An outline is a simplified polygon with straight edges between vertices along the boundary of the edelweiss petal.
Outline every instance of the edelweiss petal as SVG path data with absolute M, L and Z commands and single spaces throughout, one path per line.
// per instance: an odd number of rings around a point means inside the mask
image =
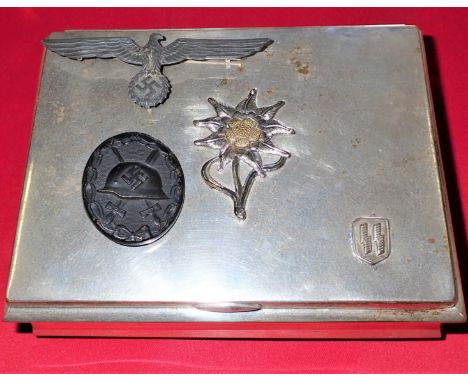
M 281 108 L 285 105 L 285 101 L 280 101 L 276 103 L 276 104 L 258 109 L 259 114 L 261 115 L 263 119 L 267 121 L 273 118 L 279 110 Z
M 214 133 L 207 137 L 208 138 L 198 140 L 194 142 L 195 145 L 200 146 L 206 146 L 211 148 L 218 149 L 222 148 L 225 144 L 225 138 L 217 133 Z
M 262 167 L 262 163 L 260 155 L 251 151 L 252 152 L 248 152 L 241 156 L 241 160 L 243 161 L 259 174 L 262 178 L 266 176 L 266 172 L 265 171 Z
M 259 151 L 270 154 L 278 155 L 284 157 L 288 158 L 292 155 L 290 153 L 284 150 L 277 148 L 270 140 L 266 140 L 259 144 L 258 149 Z
M 221 117 L 210 117 L 212 118 L 208 118 L 201 120 L 197 120 L 193 122 L 195 126 L 200 127 L 208 128 L 211 132 L 216 132 L 225 125 L 223 123 Z
M 221 150 L 220 152 L 220 156 L 219 171 L 222 171 L 228 164 L 232 162 L 232 152 L 229 145 L 226 144 Z
M 232 117 L 235 112 L 234 108 L 223 104 L 218 102 L 214 99 L 209 97 L 208 101 L 213 107 L 219 117 Z
M 270 120 L 265 124 L 263 129 L 267 135 L 268 136 L 270 137 L 274 135 L 287 134 L 295 134 L 295 130 L 284 125 L 280 122 L 276 120 Z
M 252 89 L 249 93 L 248 97 L 240 102 L 236 107 L 236 110 L 241 111 L 255 111 L 257 108 L 257 101 L 256 103 L 257 97 L 257 91 L 256 89 Z

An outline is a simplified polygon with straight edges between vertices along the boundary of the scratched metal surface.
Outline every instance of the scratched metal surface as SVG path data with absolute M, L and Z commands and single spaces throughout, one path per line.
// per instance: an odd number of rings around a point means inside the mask
M 198 63 L 188 62 L 163 68 L 172 85 L 171 95 L 163 105 L 148 111 L 132 103 L 127 96 L 127 83 L 139 68 L 114 60 L 71 60 L 46 52 L 7 298 L 11 307 L 20 302 L 26 307 L 39 303 L 114 303 L 129 307 L 128 302 L 188 306 L 192 303 L 226 301 L 260 302 L 264 307 L 311 306 L 332 307 L 339 303 L 360 306 L 354 319 L 365 316 L 360 303 L 381 303 L 388 308 L 394 302 L 443 307 L 458 299 L 457 278 L 453 270 L 432 133 L 432 127 L 419 32 L 414 27 L 353 27 L 325 28 L 163 31 L 169 42 L 178 37 L 217 38 L 268 37 L 276 41 L 265 51 L 238 63 Z M 135 248 L 119 246 L 98 232 L 86 215 L 81 196 L 82 172 L 91 153 L 105 138 L 128 131 L 140 131 L 163 141 L 177 155 L 186 177 L 186 199 L 181 215 L 171 231 L 156 244 Z M 287 101 L 276 117 L 296 130 L 296 136 L 276 136 L 273 141 L 293 155 L 282 169 L 256 181 L 247 204 L 247 220 L 241 223 L 233 216 L 231 200 L 204 185 L 199 169 L 216 151 L 193 146 L 193 141 L 207 135 L 205 130 L 193 126 L 191 121 L 214 115 L 207 101 L 208 96 L 235 106 L 254 86 L 259 90 L 258 104 L 268 105 L 280 100 Z M 365 215 L 389 219 L 391 230 L 391 255 L 374 267 L 355 258 L 350 240 L 352 221 Z M 128 35 L 144 45 L 150 31 L 75 32 L 54 33 L 52 37 Z M 192 319 L 229 320 L 231 316 L 191 312 Z M 328 316 L 325 309 L 318 309 L 301 320 Z M 260 319 L 265 313 L 250 312 L 244 320 Z M 29 318 L 32 313 L 22 316 L 17 311 L 9 318 Z M 287 319 L 292 313 L 281 310 L 280 318 Z M 391 313 L 384 313 L 379 319 L 393 319 Z M 51 312 L 41 319 L 55 318 Z M 229 173 L 219 177 L 228 182 Z

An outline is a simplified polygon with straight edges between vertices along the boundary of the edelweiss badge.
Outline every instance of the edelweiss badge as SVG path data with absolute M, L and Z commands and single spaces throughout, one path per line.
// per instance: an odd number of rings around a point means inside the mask
M 229 196 L 234 201 L 234 212 L 237 217 L 242 220 L 246 219 L 245 205 L 251 188 L 256 176 L 266 177 L 266 172 L 275 171 L 282 167 L 291 154 L 275 146 L 271 140 L 272 136 L 279 134 L 295 134 L 294 130 L 284 125 L 273 117 L 286 102 L 280 101 L 271 106 L 257 107 L 257 90 L 253 89 L 249 93 L 248 97 L 240 102 L 235 108 L 222 104 L 211 98 L 207 100 L 215 109 L 217 116 L 201 120 L 194 121 L 195 126 L 208 128 L 212 133 L 208 137 L 195 141 L 195 145 L 208 147 L 219 150 L 219 154 L 204 164 L 202 171 L 202 177 L 209 186 Z M 234 184 L 234 190 L 229 189 L 213 179 L 210 173 L 211 168 L 214 163 L 218 163 L 218 170 L 222 171 L 228 164 L 232 164 L 232 172 Z M 239 175 L 240 161 L 249 166 L 251 170 L 243 185 Z M 279 158 L 275 163 L 263 164 L 261 153 L 277 155 Z

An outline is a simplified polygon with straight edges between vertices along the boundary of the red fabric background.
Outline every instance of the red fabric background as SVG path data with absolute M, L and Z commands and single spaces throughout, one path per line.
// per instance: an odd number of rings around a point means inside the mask
M 371 24 L 416 24 L 427 37 L 430 72 L 456 233 L 461 266 L 467 291 L 468 259 L 464 218 L 468 214 L 468 168 L 465 161 L 468 149 L 467 106 L 468 13 L 465 9 L 196 9 L 0 9 L 1 48 L 0 67 L 0 140 L 1 144 L 0 197 L 0 295 L 4 296 L 12 251 L 29 142 L 42 49 L 39 41 L 53 31 L 68 29 L 114 29 L 301 26 Z M 463 324 L 447 328 L 444 340 L 414 341 L 290 341 L 236 340 L 69 339 L 62 338 L 38 339 L 31 334 L 18 333 L 17 324 L 0 322 L 0 371 L 11 372 L 306 372 L 468 372 L 468 326 Z

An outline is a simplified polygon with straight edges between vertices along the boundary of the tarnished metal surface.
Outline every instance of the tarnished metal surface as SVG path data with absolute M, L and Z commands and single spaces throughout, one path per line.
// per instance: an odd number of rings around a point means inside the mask
M 446 224 L 420 34 L 414 26 L 164 31 L 168 41 L 179 37 L 202 38 L 272 38 L 276 43 L 242 63 L 185 63 L 164 68 L 167 76 L 172 79 L 173 94 L 162 106 L 148 111 L 128 101 L 125 85 L 135 69 L 117 60 L 72 61 L 50 52 L 46 54 L 9 285 L 7 320 L 160 320 L 255 321 L 392 320 L 463 321 L 464 310 L 450 232 Z M 185 205 L 176 224 L 166 236 L 150 246 L 133 248 L 117 245 L 100 234 L 86 216 L 81 197 L 81 178 L 88 158 L 98 144 L 109 137 L 127 131 L 141 131 L 165 142 L 179 159 L 186 179 Z M 278 116 L 296 131 L 295 137 L 281 140 L 281 147 L 291 153 L 287 166 L 257 181 L 248 201 L 249 218 L 242 222 L 232 217 L 230 201 L 207 188 L 200 176 L 200 167 L 214 155 L 210 150 L 201 150 L 192 144 L 201 134 L 191 121 L 212 116 L 208 96 L 234 105 L 255 87 L 266 105 L 282 99 L 288 103 Z M 377 217 L 388 220 L 392 254 L 374 266 L 362 261 L 353 254 L 352 223 L 360 217 Z M 52 34 L 56 37 L 129 36 L 142 45 L 149 31 L 94 32 L 79 31 Z M 249 312 L 221 313 L 214 311 L 218 301 L 236 311 L 234 302 L 244 302 L 240 307 L 262 307 Z M 195 309 L 207 302 L 212 311 Z M 217 174 L 221 180 L 230 181 L 230 174 Z

